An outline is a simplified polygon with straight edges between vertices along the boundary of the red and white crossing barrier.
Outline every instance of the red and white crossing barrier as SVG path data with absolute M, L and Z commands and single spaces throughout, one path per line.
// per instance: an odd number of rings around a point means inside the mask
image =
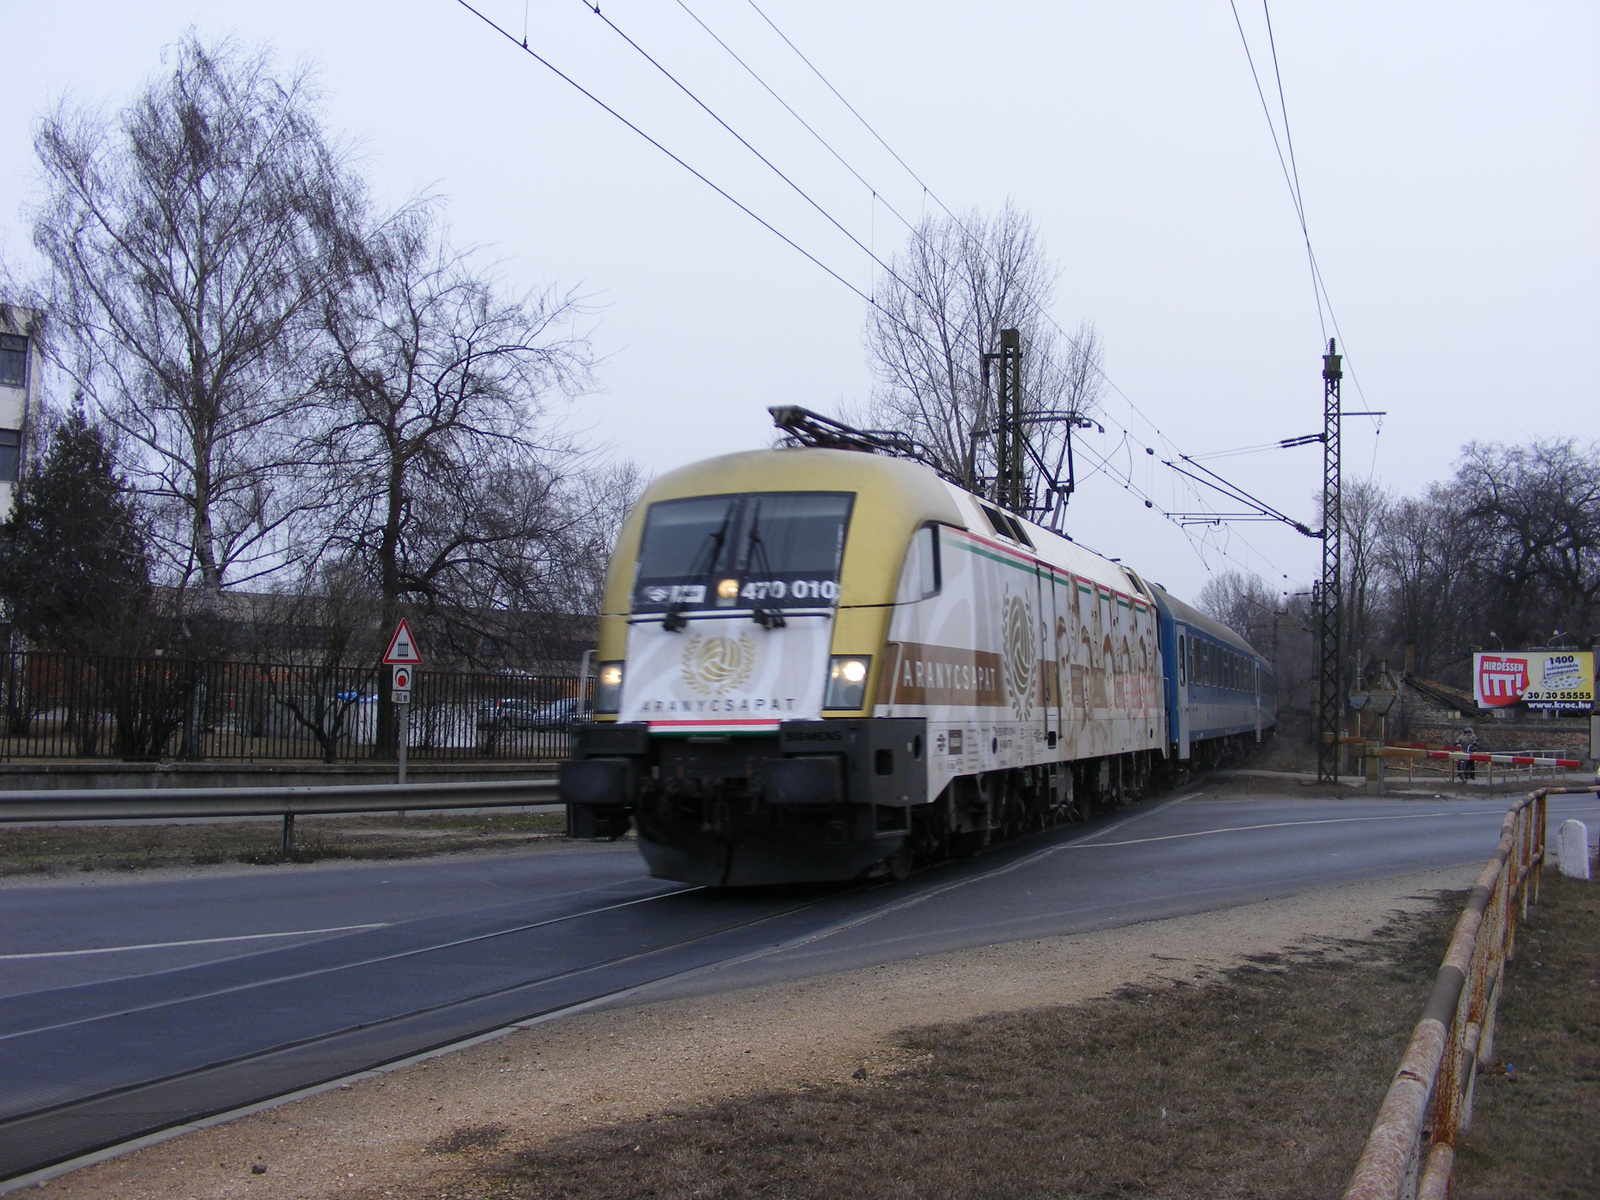
M 1500 765 L 1527 766 L 1572 769 L 1580 769 L 1583 765 L 1582 759 L 1548 758 L 1534 756 L 1439 750 L 1426 750 L 1385 745 L 1378 753 L 1386 757 L 1425 757 L 1433 759 Z
M 1385 741 L 1378 753 L 1385 757 L 1420 757 L 1487 764 L 1581 769 L 1584 765 L 1581 759 L 1562 758 L 1432 749 L 1425 743 L 1412 743 Z M 1346 736 L 1339 739 L 1342 744 L 1365 746 L 1369 744 L 1368 739 Z

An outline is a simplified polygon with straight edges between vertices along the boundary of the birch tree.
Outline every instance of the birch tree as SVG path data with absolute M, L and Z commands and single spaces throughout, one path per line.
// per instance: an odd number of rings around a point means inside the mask
M 160 529 L 165 573 L 183 590 L 198 591 L 200 612 L 215 614 L 222 588 L 279 569 L 293 553 L 296 514 L 319 498 L 287 485 L 305 460 L 294 418 L 305 404 L 305 362 L 316 304 L 341 272 L 341 237 L 354 196 L 341 151 L 321 130 L 317 92 L 307 70 L 280 74 L 267 50 L 247 50 L 232 42 L 205 44 L 192 32 L 170 51 L 172 66 L 113 119 L 65 103 L 40 123 L 34 136 L 46 195 L 34 218 L 34 242 L 51 269 L 51 305 L 61 337 L 56 358 L 130 452 L 136 485 L 167 518 Z

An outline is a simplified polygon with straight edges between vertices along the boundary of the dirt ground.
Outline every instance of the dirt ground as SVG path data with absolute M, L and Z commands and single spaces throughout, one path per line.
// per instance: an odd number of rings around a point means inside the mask
M 1518 932 L 1518 955 L 1508 969 L 1491 1064 L 1479 1077 L 1475 1090 L 1473 1124 L 1459 1151 L 1454 1194 L 1459 1200 L 1494 1200 L 1514 1196 L 1537 1196 L 1550 1200 L 1590 1200 L 1600 1194 L 1600 964 L 1600 884 L 1573 880 L 1547 869 L 1539 904 L 1530 906 L 1528 924 Z M 1551 1163 L 1562 1163 L 1565 1169 L 1552 1173 Z
M 534 1154 L 589 1130 L 700 1112 L 733 1098 L 763 1093 L 795 1094 L 893 1076 L 921 1056 L 903 1030 L 1089 1001 L 1134 986 L 1166 991 L 1296 949 L 1326 960 L 1345 941 L 1367 938 L 1396 913 L 1429 910 L 1440 890 L 1468 887 L 1480 867 L 1475 864 L 1187 917 L 1076 936 L 1005 944 L 718 996 L 595 1010 L 542 1024 L 159 1143 L 45 1182 L 43 1192 L 75 1200 L 187 1197 L 414 1197 L 496 1193 L 501 1186 L 481 1174 L 485 1164 L 511 1154 Z

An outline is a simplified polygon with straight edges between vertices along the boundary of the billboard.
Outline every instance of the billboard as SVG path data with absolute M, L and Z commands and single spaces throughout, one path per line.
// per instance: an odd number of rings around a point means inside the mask
M 1506 708 L 1520 703 L 1529 709 L 1590 712 L 1594 698 L 1594 654 L 1588 651 L 1523 651 L 1519 652 L 1476 652 L 1474 656 L 1474 694 L 1480 709 Z

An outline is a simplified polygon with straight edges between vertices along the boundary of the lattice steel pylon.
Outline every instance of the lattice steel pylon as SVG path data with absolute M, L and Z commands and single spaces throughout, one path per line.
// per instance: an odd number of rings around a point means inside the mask
M 1336 352 L 1335 340 L 1330 338 L 1323 360 L 1323 377 L 1325 386 L 1324 425 L 1323 543 L 1321 579 L 1313 598 L 1319 642 L 1319 671 L 1317 716 L 1318 770 L 1318 782 L 1336 782 L 1338 778 L 1340 723 L 1343 707 L 1340 673 L 1341 659 L 1341 569 L 1342 523 L 1340 448 L 1340 402 L 1341 358 Z

